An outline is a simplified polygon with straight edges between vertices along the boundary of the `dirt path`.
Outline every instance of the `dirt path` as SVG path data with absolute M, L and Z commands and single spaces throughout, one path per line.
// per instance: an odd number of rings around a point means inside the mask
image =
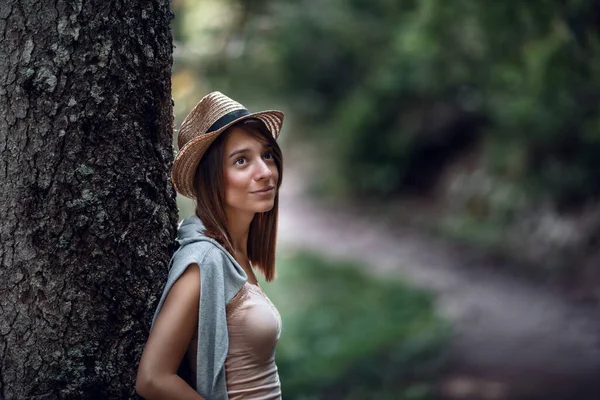
M 394 274 L 417 286 L 431 291 L 437 295 L 440 312 L 453 322 L 456 334 L 452 346 L 452 368 L 440 389 L 447 398 L 466 399 L 600 399 L 594 387 L 600 387 L 600 325 L 597 314 L 568 303 L 547 291 L 483 265 L 466 267 L 470 260 L 455 246 L 408 229 L 389 226 L 390 222 L 358 215 L 341 207 L 326 206 L 307 197 L 300 177 L 288 168 L 281 194 L 279 233 L 281 249 L 306 249 L 332 256 L 362 261 L 373 274 Z

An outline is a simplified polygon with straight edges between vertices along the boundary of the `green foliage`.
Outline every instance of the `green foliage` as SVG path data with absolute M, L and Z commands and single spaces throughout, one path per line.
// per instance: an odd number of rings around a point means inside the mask
M 230 43 L 242 42 L 239 52 L 224 51 L 217 56 L 204 59 L 203 72 L 215 86 L 250 97 L 257 95 L 281 99 L 293 110 L 298 138 L 312 138 L 327 148 L 334 165 L 329 174 L 341 181 L 334 187 L 341 192 L 384 194 L 402 189 L 423 145 L 434 136 L 451 144 L 455 139 L 445 131 L 444 117 L 434 105 L 445 104 L 458 119 L 478 114 L 491 122 L 483 132 L 478 125 L 470 128 L 489 138 L 494 147 L 488 153 L 494 160 L 493 171 L 501 178 L 518 181 L 524 186 L 532 184 L 540 195 L 550 195 L 562 202 L 600 194 L 600 158 L 595 156 L 600 150 L 600 46 L 597 2 L 590 0 L 564 1 L 545 0 L 512 2 L 508 1 L 446 0 L 397 1 L 383 0 L 309 0 L 301 2 L 286 1 L 263 1 L 249 9 L 249 2 L 239 2 L 239 18 L 231 18 Z M 493 153 L 505 154 L 505 148 L 517 149 L 524 163 L 518 175 L 513 175 L 512 156 L 503 159 Z
M 280 311 L 283 321 L 283 330 L 276 356 L 285 397 L 291 399 L 333 398 L 350 400 L 367 398 L 422 399 L 431 398 L 430 381 L 443 362 L 443 351 L 449 336 L 448 326 L 435 315 L 431 295 L 409 288 L 397 281 L 383 281 L 368 277 L 346 262 L 333 262 L 308 254 L 301 254 L 290 258 L 280 260 L 278 264 L 279 276 L 275 283 L 266 286 L 265 290 Z

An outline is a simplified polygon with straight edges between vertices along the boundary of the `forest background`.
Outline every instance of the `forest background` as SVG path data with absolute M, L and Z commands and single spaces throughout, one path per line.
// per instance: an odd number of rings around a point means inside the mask
M 177 122 L 207 91 L 219 89 L 252 108 L 279 107 L 287 113 L 284 143 L 307 172 L 310 190 L 323 199 L 358 202 L 379 209 L 405 224 L 416 223 L 419 227 L 480 247 L 493 254 L 520 262 L 524 272 L 543 280 L 596 275 L 600 237 L 600 51 L 598 3 L 589 0 L 557 1 L 553 0 L 481 2 L 476 0 L 366 1 L 190 1 L 173 1 L 174 66 L 173 89 Z
M 195 1 L 178 0 L 172 3 L 174 43 L 173 93 L 177 123 L 204 94 L 218 89 L 253 109 L 277 108 L 286 111 L 286 125 L 282 139 L 287 169 L 303 176 L 310 195 L 322 203 L 353 207 L 364 215 L 431 234 L 480 251 L 493 260 L 502 260 L 518 276 L 565 289 L 569 297 L 594 303 L 599 300 L 600 186 L 600 7 L 594 1 L 536 1 L 418 0 Z M 362 337 L 373 337 L 371 353 L 357 354 L 354 338 L 338 334 L 345 324 L 326 323 L 357 312 L 346 297 L 321 316 L 322 327 L 309 332 L 300 327 L 311 320 L 310 313 L 290 318 L 291 332 L 279 350 L 283 382 L 287 396 L 329 396 L 354 395 L 361 398 L 379 388 L 378 398 L 429 398 L 441 367 L 449 335 L 445 325 L 433 316 L 431 306 L 415 300 L 390 300 L 370 323 L 374 331 L 360 331 Z M 311 278 L 311 265 L 326 265 L 329 261 L 302 256 L 283 264 L 283 281 L 270 292 L 291 314 L 298 304 L 289 300 L 297 281 L 317 282 L 318 269 Z M 402 336 L 392 365 L 375 362 L 380 351 L 389 351 L 389 341 Z M 399 325 L 422 327 L 413 331 L 396 328 L 386 332 L 378 323 L 392 317 L 398 309 L 408 314 L 394 317 Z M 331 344 L 338 349 L 336 362 L 313 362 Z M 355 286 L 344 279 L 337 287 L 333 277 L 322 291 L 332 294 Z M 179 199 L 181 217 L 192 213 L 192 203 Z M 285 276 L 290 269 L 306 271 L 307 277 Z M 369 365 L 357 372 L 346 366 Z M 385 378 L 386 369 L 399 372 Z M 400 377 L 401 385 L 390 383 Z

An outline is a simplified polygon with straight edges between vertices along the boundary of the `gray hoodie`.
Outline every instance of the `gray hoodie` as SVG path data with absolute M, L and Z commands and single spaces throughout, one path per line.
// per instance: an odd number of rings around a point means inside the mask
M 215 240 L 204 235 L 204 225 L 198 217 L 193 215 L 182 221 L 179 226 L 177 236 L 177 241 L 180 245 L 179 249 L 175 252 L 170 262 L 168 279 L 152 321 L 154 323 L 172 286 L 190 264 L 195 263 L 199 265 L 201 280 L 198 331 L 196 390 L 199 394 L 208 400 L 228 400 L 225 372 L 225 361 L 228 350 L 228 336 L 226 316 L 226 306 L 238 292 L 247 280 L 247 276 L 243 269 L 229 253 Z

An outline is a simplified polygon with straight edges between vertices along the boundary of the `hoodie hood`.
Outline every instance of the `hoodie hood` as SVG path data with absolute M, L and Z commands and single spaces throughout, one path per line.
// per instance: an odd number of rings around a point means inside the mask
M 209 241 L 215 244 L 215 240 L 205 235 L 205 227 L 201 220 L 195 215 L 193 215 L 183 220 L 179 225 L 177 232 L 177 241 L 181 247 L 182 247 L 188 244 L 200 241 Z

